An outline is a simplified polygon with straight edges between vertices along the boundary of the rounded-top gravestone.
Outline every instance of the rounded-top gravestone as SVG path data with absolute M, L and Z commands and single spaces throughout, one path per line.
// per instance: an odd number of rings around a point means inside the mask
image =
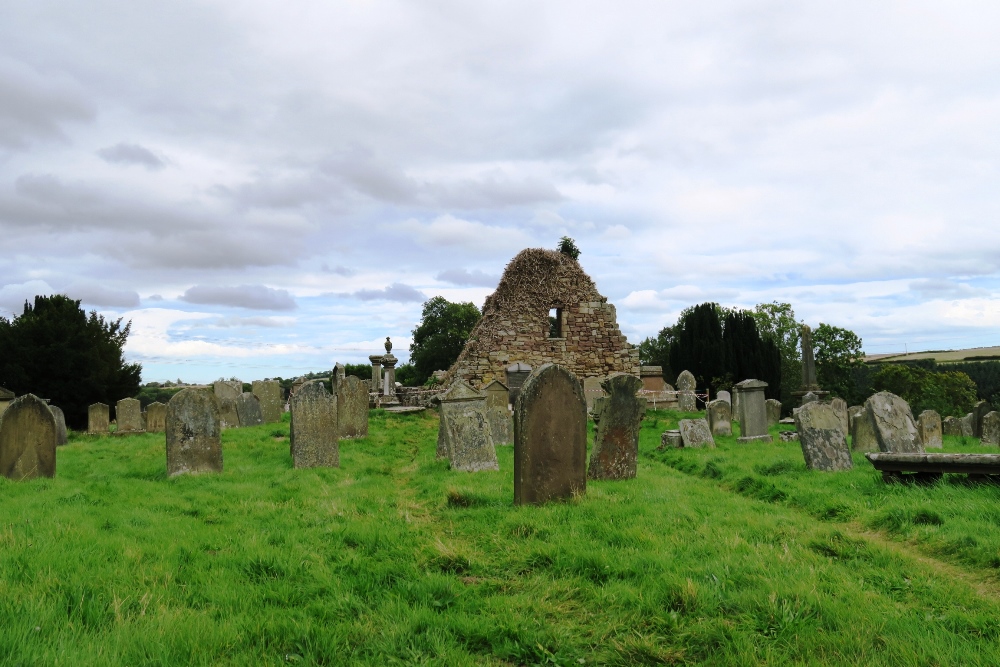
M 646 409 L 646 400 L 637 397 L 637 393 L 643 386 L 642 380 L 635 376 L 623 374 L 610 377 L 601 384 L 606 394 L 602 404 L 595 433 L 595 442 L 591 454 L 588 478 L 593 479 L 630 479 L 636 476 L 640 424 Z
M 223 456 L 221 444 L 221 420 L 218 400 L 212 391 L 185 388 L 173 396 L 168 403 L 165 420 L 167 471 L 170 476 L 188 473 L 223 472 Z
M 884 391 L 872 395 L 865 403 L 865 410 L 873 428 L 880 451 L 892 453 L 923 453 L 924 448 L 920 440 L 912 413 L 906 401 L 894 394 Z
M 255 426 L 263 423 L 263 419 L 261 407 L 259 399 L 252 392 L 244 392 L 235 400 L 238 419 L 241 427 Z
M 56 442 L 57 446 L 61 446 L 67 444 L 68 440 L 67 429 L 63 410 L 57 406 L 50 405 L 49 408 L 52 413 L 56 423 Z
M 14 399 L 0 417 L 0 474 L 14 480 L 30 479 L 38 476 L 51 477 L 55 476 L 57 430 L 55 417 L 44 401 L 30 393 Z

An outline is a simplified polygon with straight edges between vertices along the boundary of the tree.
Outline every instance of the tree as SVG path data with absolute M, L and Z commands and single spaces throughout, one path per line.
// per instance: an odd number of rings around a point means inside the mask
M 801 384 L 800 323 L 796 321 L 791 304 L 774 302 L 757 304 L 752 312 L 759 332 L 762 338 L 772 341 L 777 347 L 781 358 L 781 389 L 780 396 L 774 396 L 786 406 L 786 413 L 791 410 L 792 402 L 791 392 L 795 391 Z
M 936 410 L 941 416 L 963 416 L 971 411 L 977 399 L 977 386 L 966 373 L 954 371 L 933 372 L 915 365 L 901 364 L 883 364 L 875 373 L 871 382 L 875 391 L 889 391 L 901 397 L 908 402 L 914 415 L 928 409 Z
M 669 349 L 670 366 L 673 372 L 679 373 L 686 369 L 695 376 L 699 388 L 719 386 L 727 382 L 725 377 L 724 354 L 722 337 L 723 333 L 719 305 L 714 303 L 703 303 L 683 311 L 674 329 L 675 339 Z
M 88 316 L 78 302 L 63 295 L 36 296 L 33 305 L 26 302 L 23 313 L 10 320 L 0 317 L 0 386 L 4 386 L 17 394 L 32 393 L 63 409 L 68 426 L 82 428 L 87 424 L 87 407 L 96 401 L 114 405 L 117 400 L 137 395 L 140 386 L 141 364 L 125 363 L 123 349 L 130 331 L 131 321 L 122 326 L 122 319 L 106 321 L 93 310 Z
M 852 371 L 864 363 L 864 356 L 862 350 L 862 340 L 850 330 L 821 323 L 813 333 L 817 378 L 820 387 L 851 403 L 859 403 L 867 397 L 857 395 Z
M 472 302 L 453 303 L 440 296 L 436 296 L 423 304 L 421 323 L 412 331 L 413 341 L 410 347 L 410 360 L 415 370 L 412 381 L 416 385 L 424 384 L 435 370 L 447 370 L 457 359 L 465 345 L 472 330 L 481 317 L 481 313 Z
M 780 398 L 782 385 L 781 368 L 781 356 L 777 345 L 771 340 L 764 340 L 758 331 L 754 316 L 750 311 L 734 309 L 728 311 L 725 317 L 723 336 L 724 364 L 726 371 L 726 378 L 737 382 L 746 379 L 757 379 L 768 383 L 765 393 L 768 398 Z M 718 385 L 715 390 L 722 389 Z
M 580 251 L 573 239 L 567 236 L 561 237 L 559 245 L 557 249 L 561 253 L 570 257 L 575 260 L 579 259 Z

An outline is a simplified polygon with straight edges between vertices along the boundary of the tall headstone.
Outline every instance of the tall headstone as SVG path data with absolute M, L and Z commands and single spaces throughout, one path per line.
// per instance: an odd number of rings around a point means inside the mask
M 952 416 L 948 416 L 943 419 L 942 424 L 942 430 L 944 435 L 955 436 L 959 437 L 962 436 L 962 426 L 961 421 L 959 418 Z
M 742 422 L 743 418 L 742 415 L 740 399 L 740 393 L 737 387 L 733 385 L 732 392 L 732 405 L 733 409 L 732 413 L 734 422 Z
M 116 405 L 116 421 L 117 425 L 116 434 L 120 434 L 138 433 L 143 431 L 141 412 L 141 404 L 139 400 L 132 398 L 126 398 L 118 401 Z
M 983 416 L 981 442 L 982 445 L 1000 445 L 1000 413 L 995 411 L 991 411 Z
M 339 385 L 343 381 L 346 376 L 346 368 L 342 363 L 336 362 L 331 375 L 331 387 L 332 393 L 337 394 Z
M 768 432 L 768 424 L 765 400 L 765 390 L 769 384 L 755 379 L 748 379 L 737 383 L 736 387 L 739 394 L 741 415 L 740 426 L 741 435 L 736 441 L 740 443 L 765 442 L 772 442 L 772 438 Z
M 942 421 L 939 414 L 933 410 L 924 410 L 919 416 L 917 420 L 917 427 L 919 436 L 924 448 L 943 448 L 943 440 Z
M 699 448 L 704 447 L 715 448 L 715 443 L 709 426 L 707 420 L 703 419 L 681 419 L 678 425 L 683 446 L 686 448 Z
M 257 380 L 252 382 L 252 392 L 257 397 L 260 402 L 262 417 L 265 423 L 275 423 L 281 421 L 283 409 L 282 391 L 280 383 L 275 380 Z
M 239 422 L 241 427 L 256 426 L 264 423 L 260 401 L 252 392 L 244 392 L 235 400 L 235 404 Z
M 972 424 L 973 428 L 973 437 L 982 438 L 982 424 L 984 416 L 993 410 L 991 404 L 986 401 L 978 401 L 975 405 L 972 412 L 973 416 L 973 420 Z
M 865 408 L 874 429 L 880 451 L 892 453 L 922 453 L 924 449 L 920 441 L 912 414 L 908 405 L 903 399 L 889 392 L 882 391 L 866 399 Z
M 871 452 L 879 452 L 879 447 L 872 419 L 863 407 L 860 412 L 856 414 L 851 426 L 851 446 L 853 451 L 864 453 Z
M 97 435 L 107 435 L 109 431 L 109 406 L 102 403 L 96 403 L 89 406 L 88 411 L 88 434 Z
M 679 393 L 678 400 L 678 407 L 680 411 L 691 412 L 697 411 L 696 388 L 696 380 L 692 373 L 684 369 L 678 376 L 676 384 Z
M 213 392 L 186 387 L 173 396 L 167 404 L 165 423 L 167 472 L 169 476 L 181 474 L 223 472 L 219 402 Z
M 491 435 L 495 446 L 513 445 L 513 418 L 509 406 L 509 389 L 497 379 L 485 386 L 487 418 L 490 425 Z
M 450 388 L 440 398 L 440 412 L 439 437 L 443 438 L 453 470 L 471 472 L 499 469 L 489 423 L 487 417 L 486 395 L 476 390 L 461 379 L 456 379 Z
M 350 439 L 363 438 L 368 436 L 369 401 L 368 386 L 362 379 L 352 376 L 346 376 L 338 382 L 337 399 L 338 432 L 339 438 Z
M 842 430 L 845 435 L 849 432 L 849 427 L 848 406 L 846 401 L 838 397 L 831 399 L 830 404 L 838 418 L 841 420 Z
M 849 433 L 853 433 L 853 423 L 856 416 L 858 414 L 864 410 L 864 406 L 849 406 L 848 409 L 848 427 Z
M 766 399 L 765 404 L 766 408 L 767 422 L 769 427 L 778 424 L 781 418 L 782 403 L 775 399 Z
M 290 443 L 294 468 L 323 467 L 339 467 L 338 418 L 337 397 L 327 393 L 325 386 L 319 379 L 304 383 L 291 399 L 291 414 Z
M 708 403 L 706 407 L 706 416 L 713 436 L 732 436 L 732 420 L 731 407 L 729 403 L 719 398 Z
M 960 419 L 961 431 L 961 435 L 964 437 L 974 437 L 975 425 L 975 417 L 974 413 L 968 413 Z
M 601 384 L 606 394 L 595 430 L 595 442 L 591 453 L 588 477 L 594 480 L 609 480 L 630 479 L 636 476 L 640 424 L 646 409 L 646 400 L 637 397 L 636 393 L 643 388 L 643 381 L 632 375 L 623 374 L 611 376 Z
M 147 432 L 161 433 L 165 431 L 166 411 L 167 405 L 159 402 L 153 402 L 148 405 L 146 411 L 146 428 Z
M 807 468 L 814 470 L 829 471 L 849 470 L 854 466 L 847 444 L 844 425 L 831 404 L 813 402 L 801 407 L 794 417 L 801 447 Z
M 12 400 L 0 417 L 0 474 L 12 480 L 30 479 L 41 476 L 50 477 L 55 476 L 57 438 L 55 417 L 44 401 L 29 393 Z
M 811 328 L 807 325 L 803 324 L 800 329 L 800 338 L 802 362 L 802 382 L 798 391 L 792 392 L 792 396 L 802 399 L 801 405 L 805 405 L 804 397 L 810 393 L 815 394 L 820 401 L 830 392 L 822 391 L 817 382 L 813 341 Z
M 56 425 L 56 445 L 61 446 L 67 444 L 68 438 L 64 412 L 57 406 L 49 405 L 49 408 L 53 415 Z
M 240 427 L 236 398 L 219 398 L 216 393 L 219 406 L 221 418 L 221 426 L 223 429 L 236 428 Z
M 586 492 L 587 411 L 583 388 L 575 376 L 562 366 L 547 363 L 542 365 L 530 375 L 521 388 L 515 405 L 514 426 L 514 504 L 538 504 Z
M 213 389 L 216 396 L 219 400 L 229 399 L 234 400 L 242 393 L 242 382 L 238 380 L 220 380 L 213 383 Z
M 517 362 L 506 367 L 506 386 L 509 388 L 511 405 L 515 404 L 521 388 L 532 372 L 532 367 L 525 363 Z

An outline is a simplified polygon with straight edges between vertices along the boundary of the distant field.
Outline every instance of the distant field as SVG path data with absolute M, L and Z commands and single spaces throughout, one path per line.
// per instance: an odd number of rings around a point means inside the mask
M 909 360 L 932 359 L 938 362 L 957 362 L 976 357 L 994 357 L 1000 360 L 1000 346 L 992 346 L 959 350 L 939 351 L 918 352 L 906 354 L 882 354 L 866 355 L 866 361 L 898 361 Z
M 979 665 L 1000 665 L 1000 486 L 971 485 L 949 475 L 933 486 L 885 485 L 861 455 L 854 456 L 855 470 L 836 474 L 806 471 L 798 443 L 738 446 L 734 437 L 720 438 L 718 449 L 658 450 L 660 432 L 676 425 L 681 413 L 652 412 L 643 423 L 637 480 L 591 483 L 579 499 L 540 507 L 513 507 L 512 447 L 499 447 L 500 472 L 456 473 L 435 458 L 437 417 L 432 412 L 403 416 L 373 413 L 369 438 L 341 444 L 341 469 L 292 470 L 285 423 L 224 432 L 224 474 L 167 479 L 163 435 L 92 438 L 75 434 L 59 452 L 57 477 L 18 483 L 0 480 L 0 665 L 338 665 L 342 664 L 521 665 Z M 994 451 L 971 439 L 945 438 L 945 451 Z

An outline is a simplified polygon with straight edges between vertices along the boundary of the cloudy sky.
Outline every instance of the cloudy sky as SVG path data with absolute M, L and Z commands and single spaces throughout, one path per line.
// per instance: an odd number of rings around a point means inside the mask
M 368 359 L 389 335 L 403 360 L 423 301 L 434 295 L 481 304 L 511 257 L 524 247 L 554 247 L 563 234 L 577 239 L 583 266 L 617 308 L 622 329 L 633 343 L 674 322 L 682 307 L 708 300 L 741 307 L 774 300 L 791 302 L 799 319 L 854 329 L 870 353 L 1000 344 L 1000 177 L 1000 5 L 995 2 L 833 1 L 585 2 L 324 0 L 284 2 L 0 0 L 0 316 L 11 317 L 36 293 L 66 293 L 105 315 L 133 321 L 127 356 L 144 364 L 144 380 L 285 377 Z

